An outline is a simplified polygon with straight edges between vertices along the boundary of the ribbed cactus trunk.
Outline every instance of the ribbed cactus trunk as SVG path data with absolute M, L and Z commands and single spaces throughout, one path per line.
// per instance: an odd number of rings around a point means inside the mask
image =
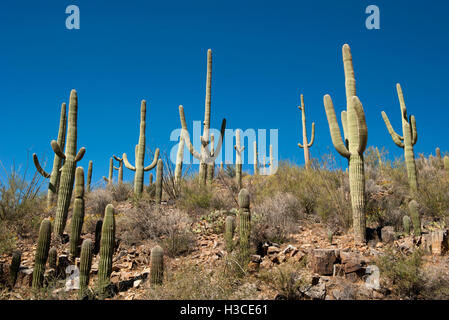
M 414 234 L 416 236 L 420 236 L 421 234 L 421 224 L 419 212 L 419 206 L 416 200 L 411 200 L 408 205 L 412 223 L 413 224 Z
M 56 270 L 57 264 L 57 249 L 54 247 L 53 247 L 49 250 L 48 259 L 48 263 L 49 267 L 55 270 Z
M 51 142 L 54 153 L 65 160 L 62 170 L 58 195 L 58 198 L 56 214 L 54 225 L 54 233 L 59 236 L 62 236 L 66 223 L 68 211 L 72 195 L 76 165 L 83 157 L 86 149 L 82 147 L 76 155 L 77 143 L 77 111 L 78 107 L 77 94 L 76 90 L 72 90 L 70 96 L 68 119 L 68 127 L 65 153 L 63 153 L 61 147 L 56 140 Z
M 365 193 L 365 182 L 363 153 L 366 149 L 368 134 L 363 106 L 356 94 L 356 89 L 354 72 L 350 48 L 346 43 L 343 47 L 343 54 L 347 107 L 347 111 L 343 111 L 341 116 L 345 140 L 342 139 L 332 100 L 330 96 L 326 95 L 324 99 L 325 110 L 329 125 L 332 141 L 335 148 L 342 156 L 348 159 L 350 189 L 353 218 L 354 239 L 356 243 L 366 243 Z
M 159 155 L 159 149 L 157 148 L 155 152 L 153 162 L 148 166 L 144 168 L 144 163 L 146 143 L 146 137 L 145 133 L 146 129 L 146 101 L 142 99 L 141 106 L 140 127 L 139 142 L 136 148 L 135 153 L 136 157 L 135 162 L 135 166 L 132 166 L 128 161 L 126 153 L 123 154 L 123 160 L 126 168 L 135 172 L 134 179 L 134 194 L 137 198 L 141 197 L 143 191 L 144 181 L 144 173 L 153 169 L 156 165 Z
M 118 183 L 119 185 L 123 183 L 123 158 L 120 158 L 114 155 L 115 156 L 113 156 L 116 161 L 119 162 L 119 166 L 117 167 L 114 166 L 113 168 L 118 171 Z
M 41 288 L 43 284 L 45 268 L 46 263 L 50 246 L 51 236 L 51 223 L 48 219 L 44 219 L 40 226 L 38 242 L 37 249 L 36 247 L 35 261 L 32 280 L 32 288 L 37 289 Z
M 255 141 L 253 142 L 254 158 L 254 175 L 258 175 L 259 173 L 259 166 L 258 159 L 257 142 Z
M 80 263 L 80 273 L 79 277 L 80 281 L 79 282 L 80 288 L 78 294 L 79 299 L 84 299 L 88 294 L 88 288 L 90 277 L 90 272 L 92 263 L 93 251 L 93 245 L 91 239 L 87 239 L 83 241 L 81 248 Z
M 175 174 L 175 183 L 178 184 L 180 183 L 182 176 L 182 170 L 184 153 L 184 149 L 185 143 L 181 133 L 179 140 L 178 148 L 177 153 L 176 161 Z
M 207 69 L 206 86 L 205 109 L 205 114 L 203 124 L 203 134 L 201 137 L 201 147 L 200 154 L 196 151 L 191 143 L 187 128 L 183 106 L 179 105 L 179 111 L 182 128 L 182 136 L 189 151 L 194 157 L 200 161 L 198 180 L 201 185 L 205 186 L 207 182 L 207 169 L 208 165 L 214 162 L 220 151 L 224 135 L 226 124 L 226 119 L 223 118 L 220 137 L 213 156 L 209 148 L 210 141 L 209 139 L 211 104 L 211 89 L 212 67 L 212 51 L 209 49 L 207 53 Z
M 162 285 L 163 281 L 164 264 L 163 255 L 163 250 L 160 246 L 156 246 L 151 250 L 150 263 L 150 280 L 151 286 L 160 285 Z
M 207 164 L 207 182 L 210 184 L 212 184 L 215 174 L 215 161 L 214 159 L 211 163 Z M 210 143 L 210 153 L 213 158 L 214 156 L 215 151 L 214 148 L 214 136 L 215 135 L 211 134 Z
M 163 161 L 160 159 L 159 158 L 157 165 L 156 184 L 156 191 L 155 200 L 156 204 L 161 204 L 162 197 L 162 193 L 163 173 Z
M 409 235 L 410 233 L 411 221 L 410 217 L 406 215 L 406 216 L 403 217 L 403 228 L 406 235 Z
M 239 245 L 241 262 L 245 264 L 249 262 L 250 252 L 250 245 L 251 223 L 251 216 L 249 206 L 250 208 L 250 198 L 249 193 L 246 189 L 242 189 L 239 193 L 238 200 L 240 209 L 239 212 L 239 233 L 240 231 Z
M 310 168 L 311 165 L 310 160 L 310 150 L 309 150 L 312 146 L 314 141 L 315 133 L 315 124 L 313 121 L 312 126 L 312 130 L 310 143 L 308 140 L 307 136 L 306 119 L 305 109 L 304 98 L 302 93 L 300 97 L 301 101 L 301 106 L 297 106 L 302 112 L 302 125 L 303 139 L 303 143 L 298 143 L 299 147 L 304 149 L 304 153 L 305 165 L 306 168 Z
M 12 257 L 11 264 L 9 270 L 9 283 L 11 288 L 14 288 L 16 282 L 21 261 L 21 251 L 20 251 L 17 250 L 13 252 Z
M 98 271 L 98 290 L 101 295 L 108 294 L 107 289 L 110 283 L 110 277 L 112 270 L 112 262 L 114 250 L 115 240 L 115 225 L 114 208 L 112 204 L 108 204 L 105 210 L 104 220 L 102 226 L 101 238 L 100 251 L 100 261 Z
M 82 228 L 84 220 L 84 211 L 85 207 L 84 198 L 84 171 L 82 167 L 77 167 L 75 177 L 75 197 L 73 209 L 73 213 L 71 223 L 70 246 L 70 254 L 73 259 L 78 256 L 79 251 L 78 248 L 80 243 L 81 235 Z
M 101 238 L 101 234 L 103 222 L 102 220 L 98 220 L 96 224 L 95 231 L 95 239 L 93 252 L 95 255 L 99 253 L 100 249 Z
M 233 216 L 227 216 L 227 217 L 225 221 L 225 239 L 226 249 L 228 253 L 232 252 L 234 245 L 233 236 L 234 238 L 234 230 L 235 220 Z
M 111 156 L 109 163 L 108 178 L 104 177 L 103 178 L 107 183 L 107 187 L 112 186 L 113 182 L 113 170 L 114 166 L 113 162 L 113 158 Z
M 236 151 L 236 163 L 235 167 L 236 175 L 236 182 L 239 189 L 239 191 L 242 187 L 242 160 L 241 155 L 244 150 L 244 146 L 241 146 L 240 131 L 238 128 L 236 131 L 236 144 L 234 147 Z
M 93 162 L 91 161 L 89 161 L 88 170 L 87 178 L 86 191 L 88 194 L 91 190 L 91 186 L 92 170 Z

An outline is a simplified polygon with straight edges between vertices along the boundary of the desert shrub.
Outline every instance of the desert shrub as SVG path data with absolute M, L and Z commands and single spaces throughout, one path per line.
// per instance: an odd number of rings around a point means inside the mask
M 0 255 L 5 254 L 10 254 L 16 247 L 16 243 L 17 237 L 15 233 L 10 231 L 8 227 L 6 226 L 4 222 L 0 222 Z
M 111 203 L 114 200 L 113 195 L 111 191 L 106 189 L 95 189 L 87 195 L 86 200 L 86 207 L 89 207 L 91 212 L 103 216 L 106 206 Z
M 225 204 L 230 202 L 226 193 L 227 191 L 214 185 L 210 186 L 203 186 L 198 184 L 196 180 L 190 180 L 184 184 L 181 192 L 181 196 L 178 201 L 178 205 L 181 209 L 185 210 L 191 214 L 206 214 L 210 210 L 224 209 L 228 206 Z
M 174 256 L 188 252 L 194 247 L 194 238 L 190 230 L 191 220 L 186 213 L 178 209 L 172 209 L 159 206 L 142 201 L 130 209 L 125 212 L 127 214 L 119 215 L 117 225 L 123 241 L 130 245 L 138 243 L 144 240 L 161 240 L 161 245 L 164 249 L 165 253 L 170 256 Z
M 267 241 L 270 242 L 282 243 L 286 240 L 290 234 L 296 231 L 298 225 L 298 221 L 301 216 L 301 211 L 298 199 L 289 193 L 278 193 L 272 198 L 268 198 L 262 203 L 256 206 L 252 209 L 251 224 L 251 237 L 252 241 L 256 246 Z
M 110 192 L 114 201 L 121 202 L 125 201 L 131 196 L 133 189 L 132 190 L 132 185 L 128 183 L 122 183 L 120 184 L 116 184 L 112 185 L 107 188 Z

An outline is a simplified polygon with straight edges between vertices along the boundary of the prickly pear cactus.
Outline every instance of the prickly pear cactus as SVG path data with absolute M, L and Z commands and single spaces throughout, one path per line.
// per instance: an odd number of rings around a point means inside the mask
M 13 252 L 12 259 L 9 271 L 9 279 L 11 288 L 14 288 L 17 278 L 18 272 L 20 267 L 21 259 L 21 251 L 16 250 L 16 251 Z
M 240 257 L 243 264 L 249 262 L 250 252 L 250 243 L 251 225 L 250 202 L 250 197 L 249 193 L 247 189 L 241 189 L 238 196 L 239 208 L 240 206 L 239 215 L 239 228 L 240 236 L 239 240 L 240 252 Z
M 93 251 L 93 245 L 91 239 L 87 239 L 83 241 L 81 248 L 80 263 L 80 280 L 79 282 L 80 288 L 78 293 L 79 299 L 85 299 L 88 294 L 88 288 L 90 276 L 90 272 L 92 263 Z
M 58 192 L 60 177 L 60 171 L 62 160 L 62 158 L 56 154 L 55 154 L 53 162 L 53 166 L 51 174 L 48 174 L 41 166 L 37 156 L 34 152 L 33 156 L 33 160 L 37 170 L 44 178 L 50 178 L 48 189 L 47 200 L 47 207 L 50 208 L 53 206 Z M 66 135 L 67 116 L 66 113 L 66 103 L 62 103 L 61 110 L 57 142 L 61 148 L 64 148 Z
M 70 254 L 72 258 L 78 257 L 78 247 L 80 243 L 81 233 L 84 220 L 84 211 L 85 207 L 84 198 L 84 171 L 82 167 L 77 167 L 75 177 L 75 196 L 73 209 L 73 213 L 71 221 L 70 247 Z
M 159 159 L 157 163 L 156 185 L 156 193 L 155 198 L 156 204 L 161 204 L 162 196 L 163 168 L 163 163 L 161 159 Z
M 342 139 L 332 100 L 329 95 L 325 95 L 324 100 L 325 110 L 329 125 L 332 141 L 335 148 L 339 154 L 348 159 L 349 165 L 349 175 L 351 202 L 352 206 L 354 237 L 355 243 L 366 243 L 366 227 L 365 204 L 365 184 L 364 161 L 363 155 L 367 144 L 368 134 L 365 116 L 362 104 L 357 96 L 355 79 L 351 53 L 349 45 L 345 44 L 343 47 L 343 56 L 345 79 L 347 110 L 343 111 L 341 115 L 344 135 L 344 141 Z
M 64 164 L 62 167 L 58 197 L 56 215 L 54 223 L 54 233 L 59 236 L 62 236 L 65 228 L 68 211 L 72 195 L 74 180 L 76 165 L 76 163 L 82 159 L 85 153 L 85 147 L 81 148 L 76 155 L 77 143 L 77 111 L 78 107 L 77 92 L 73 89 L 70 95 L 70 99 L 68 117 L 67 140 L 64 154 L 62 149 L 58 142 L 54 140 L 51 143 L 53 150 L 60 158 L 64 159 Z
M 234 243 L 233 239 L 234 235 L 235 219 L 233 216 L 227 216 L 225 223 L 225 237 L 226 249 L 228 252 L 228 253 L 232 252 L 232 251 L 234 247 Z
M 409 203 L 408 208 L 409 206 L 409 212 L 413 226 L 415 236 L 420 236 L 421 234 L 421 224 L 419 212 L 419 206 L 416 200 L 411 200 Z
M 38 244 L 36 249 L 34 269 L 33 273 L 32 282 L 32 289 L 38 289 L 42 287 L 43 283 L 46 261 L 47 261 L 51 238 L 51 223 L 49 219 L 45 219 L 41 222 L 39 233 Z
M 100 260 L 98 272 L 98 292 L 102 295 L 107 295 L 110 282 L 110 277 L 112 270 L 112 262 L 114 249 L 115 239 L 115 225 L 114 208 L 112 204 L 108 204 L 106 208 L 103 222 L 101 235 L 100 254 Z
M 143 191 L 144 181 L 144 172 L 150 171 L 156 166 L 159 155 L 159 149 L 157 148 L 154 154 L 153 162 L 148 166 L 144 168 L 144 163 L 146 142 L 145 141 L 146 137 L 145 133 L 146 129 L 146 101 L 142 99 L 141 106 L 140 131 L 139 142 L 135 149 L 135 166 L 131 165 L 125 152 L 122 157 L 126 168 L 130 170 L 135 172 L 134 181 L 134 194 L 137 198 L 141 197 Z
M 150 282 L 152 286 L 157 285 L 161 285 L 163 282 L 164 263 L 163 256 L 163 250 L 160 246 L 156 246 L 151 250 L 150 263 Z
M 88 170 L 87 178 L 86 191 L 88 194 L 91 190 L 91 183 L 93 162 L 91 161 L 89 161 Z
M 403 226 L 404 232 L 408 235 L 410 234 L 411 220 L 409 216 L 405 215 L 403 218 Z

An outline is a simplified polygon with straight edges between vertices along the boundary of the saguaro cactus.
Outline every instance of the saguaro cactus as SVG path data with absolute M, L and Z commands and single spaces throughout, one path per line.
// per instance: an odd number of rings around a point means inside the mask
M 248 262 L 250 254 L 250 243 L 251 225 L 250 202 L 250 197 L 249 193 L 246 189 L 242 189 L 239 193 L 238 199 L 240 211 L 239 209 L 239 225 L 240 239 L 239 237 L 240 245 L 240 257 L 244 263 Z
M 420 236 L 421 234 L 421 224 L 419 212 L 419 208 L 418 204 L 416 200 L 411 200 L 408 205 L 412 223 L 413 224 L 414 234 L 416 236 Z
M 73 188 L 76 165 L 76 163 L 82 159 L 86 151 L 84 147 L 79 150 L 76 155 L 77 143 L 77 111 L 78 107 L 77 94 L 76 90 L 72 90 L 70 96 L 68 119 L 67 144 L 66 142 L 65 154 L 58 142 L 54 140 L 50 143 L 54 152 L 61 158 L 65 160 L 62 170 L 58 195 L 58 198 L 56 214 L 54 225 L 54 230 L 55 234 L 60 236 L 63 234 L 66 223 L 68 211 L 70 204 Z
M 214 178 L 215 174 L 215 160 L 212 160 L 212 162 L 207 164 L 207 180 L 209 184 L 211 184 Z M 211 134 L 210 140 L 210 153 L 213 158 L 215 154 L 214 145 L 214 136 L 215 135 Z
M 77 167 L 75 175 L 75 191 L 74 189 L 75 196 L 73 209 L 73 213 L 71 221 L 70 249 L 70 254 L 74 259 L 78 254 L 78 247 L 80 243 L 81 233 L 84 220 L 84 211 L 85 207 L 84 198 L 84 171 L 82 167 Z
M 95 255 L 99 253 L 100 249 L 101 238 L 101 234 L 103 222 L 102 220 L 98 220 L 96 224 L 95 231 L 95 239 L 93 252 Z
M 118 184 L 122 184 L 123 182 L 123 158 L 120 158 L 114 155 L 113 154 L 114 159 L 118 162 L 119 162 L 119 166 L 117 167 L 114 166 L 113 168 L 118 171 Z
M 163 163 L 162 159 L 159 159 L 157 163 L 156 183 L 156 191 L 155 200 L 156 204 L 160 204 L 162 199 L 162 193 L 163 167 Z
M 35 262 L 32 279 L 32 288 L 35 289 L 42 287 L 43 283 L 46 261 L 47 261 L 51 238 L 51 223 L 48 219 L 44 219 L 41 224 L 39 232 L 38 245 L 36 249 Z
M 91 184 L 92 172 L 92 168 L 93 164 L 92 161 L 89 161 L 88 170 L 87 178 L 86 191 L 88 194 L 91 190 Z
M 304 149 L 304 154 L 305 164 L 306 168 L 310 168 L 310 152 L 309 148 L 311 148 L 314 142 L 315 134 L 315 124 L 316 123 L 312 122 L 312 129 L 310 143 L 308 140 L 307 135 L 306 120 L 305 107 L 303 94 L 300 95 L 301 102 L 301 106 L 297 106 L 302 112 L 302 118 L 303 140 L 303 144 L 299 143 L 298 144 L 299 147 Z
M 87 296 L 88 292 L 88 288 L 90 276 L 90 272 L 92 263 L 93 251 L 93 245 L 91 239 L 87 239 L 83 241 L 81 248 L 80 263 L 80 280 L 79 282 L 80 288 L 78 293 L 79 299 L 83 299 Z
M 108 204 L 105 210 L 104 220 L 102 226 L 101 238 L 100 251 L 100 260 L 98 272 L 98 291 L 103 295 L 107 293 L 107 289 L 110 283 L 110 277 L 112 270 L 112 261 L 114 249 L 115 239 L 115 225 L 114 208 L 112 204 Z
M 234 147 L 236 151 L 236 166 L 235 164 L 236 170 L 236 181 L 239 189 L 243 188 L 242 187 L 242 162 L 241 155 L 245 148 L 244 146 L 241 146 L 240 134 L 240 130 L 238 128 L 236 131 L 236 144 Z
M 255 141 L 253 142 L 254 158 L 254 175 L 258 175 L 259 173 L 258 153 L 257 148 L 257 142 Z
M 353 217 L 354 238 L 356 243 L 366 243 L 366 237 L 365 198 L 365 186 L 364 163 L 363 154 L 366 148 L 368 135 L 367 127 L 363 107 L 356 93 L 356 85 L 351 53 L 349 45 L 345 44 L 343 47 L 343 56 L 345 79 L 347 110 L 341 113 L 345 141 L 342 140 L 339 127 L 331 97 L 325 94 L 324 103 L 332 140 L 334 146 L 340 155 L 348 159 L 349 165 L 349 173 L 350 189 Z
M 48 263 L 49 267 L 55 270 L 56 270 L 57 264 L 57 249 L 54 247 L 53 247 L 49 250 L 48 259 Z
M 408 120 L 407 111 L 402 90 L 399 82 L 396 86 L 401 110 L 402 126 L 403 132 L 403 136 L 401 136 L 395 132 L 391 125 L 387 115 L 383 110 L 382 112 L 382 116 L 389 132 L 395 144 L 399 147 L 404 149 L 404 153 L 407 170 L 408 179 L 410 188 L 413 194 L 417 193 L 418 185 L 417 180 L 417 176 L 414 153 L 413 148 L 417 141 L 417 137 L 416 120 L 412 114 Z
M 411 220 L 409 216 L 405 215 L 403 218 L 403 227 L 404 231 L 408 236 L 410 233 Z
M 134 181 L 134 195 L 139 198 L 141 197 L 143 191 L 144 179 L 144 173 L 153 169 L 156 165 L 159 155 L 159 148 L 156 149 L 154 156 L 153 162 L 148 166 L 144 168 L 144 164 L 146 141 L 146 137 L 145 133 L 146 129 L 146 101 L 142 99 L 141 106 L 140 131 L 139 142 L 135 149 L 135 166 L 131 165 L 127 157 L 126 153 L 123 154 L 123 160 L 126 168 L 130 170 L 135 172 Z
M 163 282 L 164 261 L 163 260 L 163 250 L 160 246 L 156 246 L 151 250 L 150 261 L 150 282 L 152 286 L 157 285 L 161 285 Z
M 234 245 L 233 236 L 234 238 L 234 232 L 235 220 L 233 216 L 227 216 L 225 223 L 225 239 L 226 249 L 228 252 L 228 253 L 232 252 Z
M 194 157 L 200 161 L 199 176 L 199 180 L 202 185 L 206 185 L 207 171 L 207 164 L 212 163 L 217 157 L 220 151 L 224 135 L 226 124 L 226 119 L 223 119 L 221 129 L 221 133 L 214 156 L 211 155 L 209 148 L 210 115 L 211 109 L 211 89 L 212 67 L 212 52 L 210 48 L 207 53 L 207 70 L 206 87 L 205 110 L 203 133 L 201 140 L 201 152 L 199 153 L 196 151 L 191 143 L 187 128 L 183 106 L 179 105 L 180 122 L 181 120 L 183 138 L 187 147 L 192 155 Z
M 113 182 L 113 170 L 114 166 L 113 162 L 113 158 L 111 156 L 109 163 L 109 165 L 108 178 L 107 178 L 103 176 L 104 181 L 108 182 L 107 183 L 107 186 L 112 186 Z
M 181 133 L 179 138 L 179 142 L 178 147 L 176 160 L 175 175 L 175 183 L 178 184 L 180 183 L 182 176 L 182 170 L 184 153 L 184 149 L 185 143 Z
M 53 166 L 51 174 L 48 174 L 41 166 L 37 156 L 34 152 L 33 156 L 33 160 L 37 170 L 42 176 L 46 178 L 50 178 L 48 189 L 47 200 L 47 207 L 51 208 L 55 200 L 58 190 L 60 178 L 60 170 L 62 159 L 58 154 L 55 154 L 53 162 Z M 64 148 L 66 135 L 67 115 L 66 117 L 66 103 L 62 103 L 61 110 L 59 128 L 57 141 L 62 150 Z
M 11 263 L 9 271 L 9 279 L 11 288 L 14 288 L 17 278 L 18 272 L 20 267 L 21 259 L 21 251 L 19 251 L 17 250 L 13 252 Z

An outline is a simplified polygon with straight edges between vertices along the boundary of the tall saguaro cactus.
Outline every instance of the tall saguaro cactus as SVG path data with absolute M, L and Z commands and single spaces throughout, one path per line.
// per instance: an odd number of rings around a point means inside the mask
M 51 235 L 51 223 L 49 219 L 44 219 L 41 223 L 39 233 L 38 244 L 36 249 L 34 270 L 33 271 L 32 284 L 32 288 L 35 289 L 42 287 L 43 283 L 46 262 L 47 260 L 50 247 Z
M 73 188 L 76 165 L 76 163 L 82 159 L 86 151 L 84 147 L 82 148 L 76 154 L 77 144 L 77 116 L 78 102 L 76 90 L 71 90 L 68 117 L 67 139 L 65 149 L 65 153 L 63 153 L 60 145 L 57 141 L 52 140 L 51 145 L 56 155 L 65 160 L 62 169 L 59 188 L 56 215 L 54 225 L 54 233 L 60 236 L 63 234 L 66 223 L 68 211 L 70 204 Z
M 343 56 L 345 79 L 347 110 L 341 113 L 345 141 L 343 141 L 341 135 L 332 100 L 329 95 L 324 95 L 324 104 L 333 144 L 339 154 L 348 159 L 349 165 L 349 173 L 350 189 L 353 218 L 354 238 L 356 243 L 366 243 L 366 237 L 365 197 L 365 186 L 364 163 L 363 154 L 366 148 L 368 135 L 367 127 L 363 107 L 356 93 L 356 85 L 351 53 L 349 45 L 345 44 L 343 47 Z
M 123 158 L 120 158 L 114 155 L 113 154 L 113 158 L 118 162 L 119 162 L 119 166 L 117 167 L 114 166 L 113 168 L 118 171 L 118 184 L 122 184 L 123 182 Z
M 258 158 L 257 143 L 255 140 L 253 143 L 254 161 L 254 175 L 258 175 L 259 173 L 259 167 Z
M 47 200 L 47 207 L 51 208 L 55 200 L 58 190 L 60 178 L 60 169 L 62 161 L 62 158 L 56 154 L 55 154 L 53 162 L 53 166 L 51 174 L 48 174 L 41 166 L 37 156 L 34 152 L 33 156 L 33 160 L 37 170 L 44 178 L 50 178 L 48 189 Z M 66 114 L 66 103 L 62 103 L 61 110 L 57 142 L 61 148 L 64 148 L 66 136 L 67 115 Z
M 107 186 L 111 186 L 113 183 L 113 170 L 114 166 L 113 162 L 113 158 L 111 156 L 109 163 L 109 165 L 108 178 L 107 178 L 103 176 L 103 179 L 107 182 Z
M 175 175 L 175 183 L 178 184 L 180 183 L 182 176 L 182 170 L 184 153 L 184 149 L 185 143 L 181 133 L 179 138 L 179 142 L 178 147 L 176 160 Z
M 89 161 L 87 177 L 86 191 L 88 194 L 91 190 L 91 184 L 92 172 L 93 162 L 91 161 Z
M 134 181 L 134 195 L 139 198 L 142 195 L 144 182 L 144 172 L 150 171 L 156 166 L 159 155 L 159 148 L 156 149 L 152 163 L 148 166 L 144 168 L 144 164 L 146 141 L 146 137 L 145 133 L 146 129 L 146 101 L 142 99 L 141 106 L 140 131 L 139 142 L 135 149 L 135 166 L 131 165 L 128 160 L 126 153 L 123 154 L 123 160 L 126 168 L 130 170 L 135 172 Z
M 112 270 L 112 261 L 114 249 L 115 239 L 115 225 L 114 208 L 112 204 L 108 204 L 106 208 L 103 222 L 102 227 L 100 247 L 100 260 L 98 272 L 98 289 L 101 294 L 107 294 L 107 289 L 110 283 L 110 277 Z
M 214 178 L 215 174 L 215 161 L 214 159 L 211 163 L 207 164 L 207 180 L 209 184 L 211 184 Z M 213 158 L 215 153 L 214 146 L 214 136 L 215 135 L 211 134 L 210 139 L 210 153 Z
M 307 135 L 306 120 L 305 107 L 303 94 L 300 95 L 301 102 L 301 106 L 297 106 L 302 112 L 302 119 L 303 139 L 303 143 L 298 143 L 298 146 L 303 149 L 304 149 L 304 154 L 305 164 L 306 168 L 310 168 L 310 152 L 309 148 L 311 148 L 314 142 L 315 134 L 315 124 L 316 123 L 312 122 L 312 127 L 310 143 L 308 140 Z
M 84 169 L 81 167 L 77 167 L 75 175 L 75 191 L 74 189 L 75 197 L 73 209 L 73 213 L 71 223 L 70 248 L 70 254 L 73 259 L 78 255 L 78 245 L 80 244 L 81 234 L 83 224 L 84 220 L 84 211 L 85 207 L 84 200 Z
M 414 193 L 416 193 L 418 188 L 416 167 L 413 147 L 417 141 L 417 134 L 416 121 L 414 116 L 407 117 L 407 111 L 401 86 L 400 86 L 399 82 L 396 86 L 401 109 L 401 113 L 403 136 L 401 136 L 395 132 L 389 121 L 388 117 L 384 111 L 382 111 L 382 116 L 389 132 L 395 144 L 399 147 L 404 149 L 404 153 L 410 190 Z
M 248 262 L 250 254 L 250 243 L 251 225 L 250 202 L 250 196 L 248 190 L 242 188 L 238 195 L 239 209 L 240 207 L 239 214 L 239 228 L 240 236 L 239 240 L 240 244 L 240 257 L 242 260 L 242 262 Z
M 156 182 L 156 191 L 155 198 L 156 204 L 160 204 L 162 199 L 162 193 L 163 167 L 163 163 L 162 159 L 159 159 L 157 163 Z
M 236 144 L 234 147 L 236 151 L 236 179 L 239 190 L 242 188 L 242 162 L 241 155 L 245 148 L 244 146 L 241 146 L 240 131 L 238 128 L 236 131 Z
M 195 150 L 190 140 L 187 128 L 183 106 L 179 105 L 180 122 L 181 120 L 183 138 L 187 147 L 192 155 L 194 157 L 200 161 L 199 176 L 199 180 L 202 185 L 206 185 L 207 179 L 207 165 L 215 161 L 220 151 L 224 135 L 226 124 L 226 119 L 223 119 L 221 129 L 221 135 L 218 141 L 218 143 L 213 156 L 212 156 L 208 146 L 210 142 L 209 136 L 210 126 L 211 100 L 211 89 L 212 67 L 212 52 L 210 48 L 207 53 L 207 70 L 206 87 L 205 110 L 203 133 L 201 139 L 201 149 L 200 153 Z

